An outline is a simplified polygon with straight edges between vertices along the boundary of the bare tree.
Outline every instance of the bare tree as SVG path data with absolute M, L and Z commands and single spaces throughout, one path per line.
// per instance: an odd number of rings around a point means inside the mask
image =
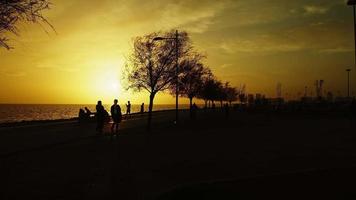
M 198 96 L 203 87 L 204 78 L 211 74 L 211 73 L 210 69 L 209 69 L 202 64 L 202 60 L 204 56 L 198 53 L 194 53 L 190 55 L 180 63 L 180 69 L 179 88 L 178 86 L 180 96 L 189 98 L 190 102 L 190 109 L 192 106 L 192 102 L 193 98 Z M 175 85 L 170 85 L 172 86 L 170 89 L 172 94 L 175 94 L 175 89 L 176 91 Z
M 215 100 L 216 100 L 220 101 L 220 105 L 222 109 L 223 107 L 223 101 L 226 101 L 227 99 L 227 93 L 226 88 L 228 83 L 227 81 L 224 85 L 222 82 L 218 81 L 218 84 L 216 86 L 217 94 Z
M 170 40 L 154 41 L 153 39 L 159 36 L 166 38 L 175 38 L 175 32 L 171 31 L 172 32 L 158 33 L 153 33 L 140 37 L 136 37 L 134 40 L 134 44 L 133 51 L 129 59 L 128 65 L 126 65 L 126 77 L 128 81 L 128 89 L 140 90 L 144 90 L 149 93 L 148 128 L 150 127 L 154 98 L 158 92 L 167 90 L 173 84 L 176 77 L 176 65 L 175 61 L 176 57 L 176 47 L 178 47 L 179 58 L 183 58 L 190 53 L 192 48 L 187 32 L 180 32 L 178 36 L 179 40 L 177 45 L 174 40 Z
M 0 0 L 0 47 L 3 47 L 9 50 L 11 47 L 8 43 L 9 39 L 5 36 L 8 32 L 19 36 L 18 22 L 22 22 L 43 23 L 49 26 L 54 30 L 53 26 L 52 26 L 42 14 L 42 11 L 50 9 L 50 4 L 51 6 L 50 0 Z
M 203 87 L 201 91 L 200 90 L 199 98 L 204 99 L 207 107 L 207 102 L 211 101 L 213 104 L 215 100 L 219 100 L 219 97 L 222 86 L 222 83 L 214 77 L 211 75 L 206 78 L 205 79 L 203 83 Z
M 231 87 L 229 83 L 230 82 L 226 82 L 225 84 L 225 88 L 224 88 L 226 95 L 226 101 L 228 101 L 230 105 L 230 107 L 233 101 L 237 101 L 238 100 L 238 96 L 239 94 L 236 88 L 235 87 Z

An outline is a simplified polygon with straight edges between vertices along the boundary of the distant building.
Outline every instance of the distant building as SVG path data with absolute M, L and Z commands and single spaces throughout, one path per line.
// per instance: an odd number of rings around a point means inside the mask
M 352 97 L 336 97 L 334 101 L 335 103 L 342 104 L 351 104 L 351 103 L 353 99 Z
M 307 104 L 313 103 L 314 101 L 312 97 L 310 97 L 306 96 L 301 98 L 301 102 Z
M 281 105 L 285 103 L 285 102 L 284 98 L 269 98 L 267 99 L 266 99 L 268 103 L 269 104 L 275 106 Z
M 248 103 L 249 105 L 253 105 L 255 100 L 254 99 L 254 95 L 252 94 L 248 94 L 247 101 L 248 99 Z

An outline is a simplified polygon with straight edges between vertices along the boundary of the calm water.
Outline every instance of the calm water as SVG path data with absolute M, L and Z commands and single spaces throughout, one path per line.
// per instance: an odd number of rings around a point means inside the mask
M 49 105 L 39 104 L 41 105 L 28 104 L 24 105 L 20 104 L 0 104 L 0 123 L 25 121 L 40 120 L 66 119 L 77 117 L 80 108 L 88 107 L 92 112 L 95 112 L 95 104 L 87 105 Z M 175 109 L 175 105 L 171 104 L 167 105 L 154 105 L 153 110 L 157 111 L 158 110 L 164 110 Z M 132 105 L 131 110 L 132 113 L 140 111 L 140 105 Z M 123 113 L 126 113 L 126 105 L 120 105 Z M 189 105 L 180 105 L 180 109 L 185 108 L 189 108 Z M 110 105 L 103 105 L 109 112 L 110 110 Z M 145 105 L 145 111 L 149 110 L 148 109 L 148 105 Z

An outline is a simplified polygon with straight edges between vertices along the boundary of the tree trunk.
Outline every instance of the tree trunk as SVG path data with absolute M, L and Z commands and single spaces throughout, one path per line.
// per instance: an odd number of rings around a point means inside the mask
M 190 118 L 192 118 L 192 101 L 193 97 L 189 97 L 190 105 Z
M 153 106 L 153 102 L 155 95 L 155 93 L 151 93 L 150 96 L 149 102 L 148 115 L 148 119 L 147 130 L 150 131 L 151 129 L 152 114 Z

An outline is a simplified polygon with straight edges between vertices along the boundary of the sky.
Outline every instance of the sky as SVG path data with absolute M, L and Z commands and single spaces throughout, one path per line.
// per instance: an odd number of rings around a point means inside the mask
M 133 46 L 133 38 L 157 31 L 165 31 L 174 29 L 188 31 L 195 49 L 207 55 L 205 63 L 221 81 L 228 81 L 238 88 L 245 84 L 247 93 L 261 93 L 271 97 L 276 96 L 276 85 L 281 82 L 283 96 L 290 99 L 304 94 L 304 88 L 308 85 L 308 95 L 315 94 L 314 81 L 320 79 L 325 81 L 324 90 L 333 92 L 335 96 L 346 94 L 347 78 L 346 68 L 351 68 L 351 94 L 355 96 L 354 38 L 352 9 L 346 5 L 345 0 L 300 0 L 296 1 L 274 0 L 202 0 L 198 1 L 180 0 L 154 0 L 150 1 L 134 0 L 52 0 L 51 9 L 43 13 L 55 28 L 55 32 L 45 25 L 31 24 L 20 24 L 20 36 L 9 35 L 13 50 L 0 49 L 0 103 L 35 103 L 74 104 L 95 103 L 99 99 L 108 104 L 116 97 L 122 103 L 130 99 L 133 104 L 148 103 L 148 94 L 144 92 L 139 93 L 126 90 L 122 78 L 122 69 Z M 175 102 L 173 97 L 167 93 L 160 93 L 154 101 L 159 104 L 169 104 Z M 179 101 L 183 103 L 189 102 L 183 98 Z

